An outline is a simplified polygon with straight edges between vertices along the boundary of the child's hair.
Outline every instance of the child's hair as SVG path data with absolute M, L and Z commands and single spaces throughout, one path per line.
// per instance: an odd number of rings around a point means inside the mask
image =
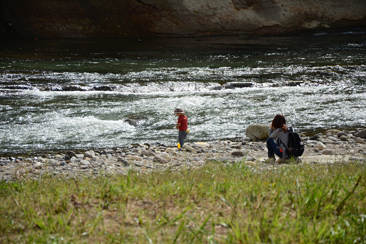
M 282 128 L 285 123 L 286 125 L 286 121 L 284 116 L 280 114 L 277 114 L 272 121 L 271 127 L 274 129 Z M 286 133 L 286 128 L 285 131 Z

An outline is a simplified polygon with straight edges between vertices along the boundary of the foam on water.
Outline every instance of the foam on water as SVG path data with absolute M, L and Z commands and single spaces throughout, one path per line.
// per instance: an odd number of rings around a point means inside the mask
M 177 132 L 174 126 L 177 119 L 173 112 L 175 106 L 183 107 L 189 119 L 189 141 L 213 141 L 218 139 L 243 137 L 248 124 L 260 123 L 269 124 L 276 113 L 284 113 L 290 125 L 303 132 L 309 132 L 327 128 L 356 129 L 365 127 L 366 87 L 366 46 L 363 35 L 357 36 L 353 32 L 347 41 L 343 32 L 338 40 L 332 35 L 330 43 L 327 35 L 311 36 L 299 46 L 296 37 L 293 45 L 264 45 L 258 46 L 210 44 L 203 48 L 202 42 L 195 44 L 158 47 L 154 46 L 140 50 L 121 50 L 119 46 L 114 50 L 88 52 L 80 47 L 82 51 L 66 49 L 64 56 L 40 59 L 34 56 L 19 59 L 22 54 L 13 50 L 9 57 L 0 59 L 0 66 L 4 71 L 0 73 L 0 110 L 1 114 L 0 133 L 0 153 L 20 153 L 61 149 L 81 149 L 125 146 L 132 143 L 163 143 L 174 146 L 177 139 Z M 47 53 L 34 44 L 40 56 Z M 285 43 L 293 42 L 291 38 Z

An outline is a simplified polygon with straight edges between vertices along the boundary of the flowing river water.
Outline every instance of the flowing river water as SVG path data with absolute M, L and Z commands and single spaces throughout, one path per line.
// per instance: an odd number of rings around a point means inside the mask
M 249 124 L 269 124 L 276 113 L 282 113 L 297 131 L 310 134 L 320 130 L 334 128 L 352 130 L 366 128 L 366 30 L 354 30 L 326 33 L 318 32 L 291 36 L 247 37 L 166 38 L 134 40 L 43 40 L 2 42 L 0 52 L 0 155 L 21 154 L 62 150 L 80 150 L 94 148 L 122 147 L 134 143 L 161 143 L 173 146 L 177 140 L 177 132 L 174 127 L 177 119 L 173 112 L 175 107 L 182 107 L 188 116 L 190 131 L 187 141 L 214 141 L 220 139 L 236 139 L 245 136 L 245 130 Z

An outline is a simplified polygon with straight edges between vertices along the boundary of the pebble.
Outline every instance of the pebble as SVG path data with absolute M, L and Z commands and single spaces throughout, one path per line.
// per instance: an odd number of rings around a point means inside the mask
M 269 166 L 262 163 L 267 156 L 266 141 L 247 141 L 244 137 L 242 142 L 234 141 L 202 142 L 186 143 L 183 148 L 179 149 L 175 146 L 167 146 L 163 144 L 133 144 L 127 147 L 115 149 L 92 150 L 88 150 L 82 153 L 79 152 L 67 151 L 63 154 L 47 155 L 37 155 L 33 157 L 0 157 L 0 180 L 10 181 L 15 180 L 21 175 L 35 179 L 45 173 L 52 175 L 62 175 L 68 177 L 73 177 L 82 176 L 89 172 L 93 175 L 106 174 L 125 174 L 131 169 L 144 172 L 154 170 L 173 169 L 196 167 L 200 167 L 207 162 L 213 161 L 225 163 L 240 163 L 249 167 L 253 167 L 257 170 L 270 170 L 276 167 L 283 167 L 280 165 L 273 165 Z M 366 143 L 364 139 L 342 131 L 329 131 L 325 134 L 318 134 L 309 138 L 302 138 L 306 145 L 304 157 L 314 156 L 307 161 L 318 165 L 316 157 L 323 155 L 333 156 L 342 155 L 347 155 L 354 161 L 366 163 Z
M 319 141 L 319 142 L 316 143 L 316 148 L 320 150 L 322 150 L 326 149 L 326 147 L 323 143 Z
M 347 135 L 341 135 L 340 138 L 342 141 L 347 141 L 348 139 Z
M 361 139 L 363 138 L 357 137 L 356 136 L 355 142 L 358 143 L 362 144 L 366 144 L 365 140 Z

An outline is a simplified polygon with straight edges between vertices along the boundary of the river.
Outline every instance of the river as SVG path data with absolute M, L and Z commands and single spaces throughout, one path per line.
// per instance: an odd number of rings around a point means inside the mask
M 354 130 L 366 127 L 366 30 L 358 29 L 350 31 L 318 32 L 293 35 L 250 37 L 223 37 L 163 38 L 117 40 L 54 40 L 2 41 L 0 52 L 0 155 L 36 153 L 63 150 L 83 150 L 93 148 L 123 147 L 133 143 L 161 143 L 173 146 L 177 140 L 177 132 L 174 127 L 177 119 L 173 112 L 176 107 L 182 107 L 188 116 L 190 133 L 186 141 L 215 141 L 221 139 L 236 139 L 244 137 L 246 127 L 251 124 L 269 124 L 276 113 L 282 113 L 296 130 L 308 134 L 330 128 Z

